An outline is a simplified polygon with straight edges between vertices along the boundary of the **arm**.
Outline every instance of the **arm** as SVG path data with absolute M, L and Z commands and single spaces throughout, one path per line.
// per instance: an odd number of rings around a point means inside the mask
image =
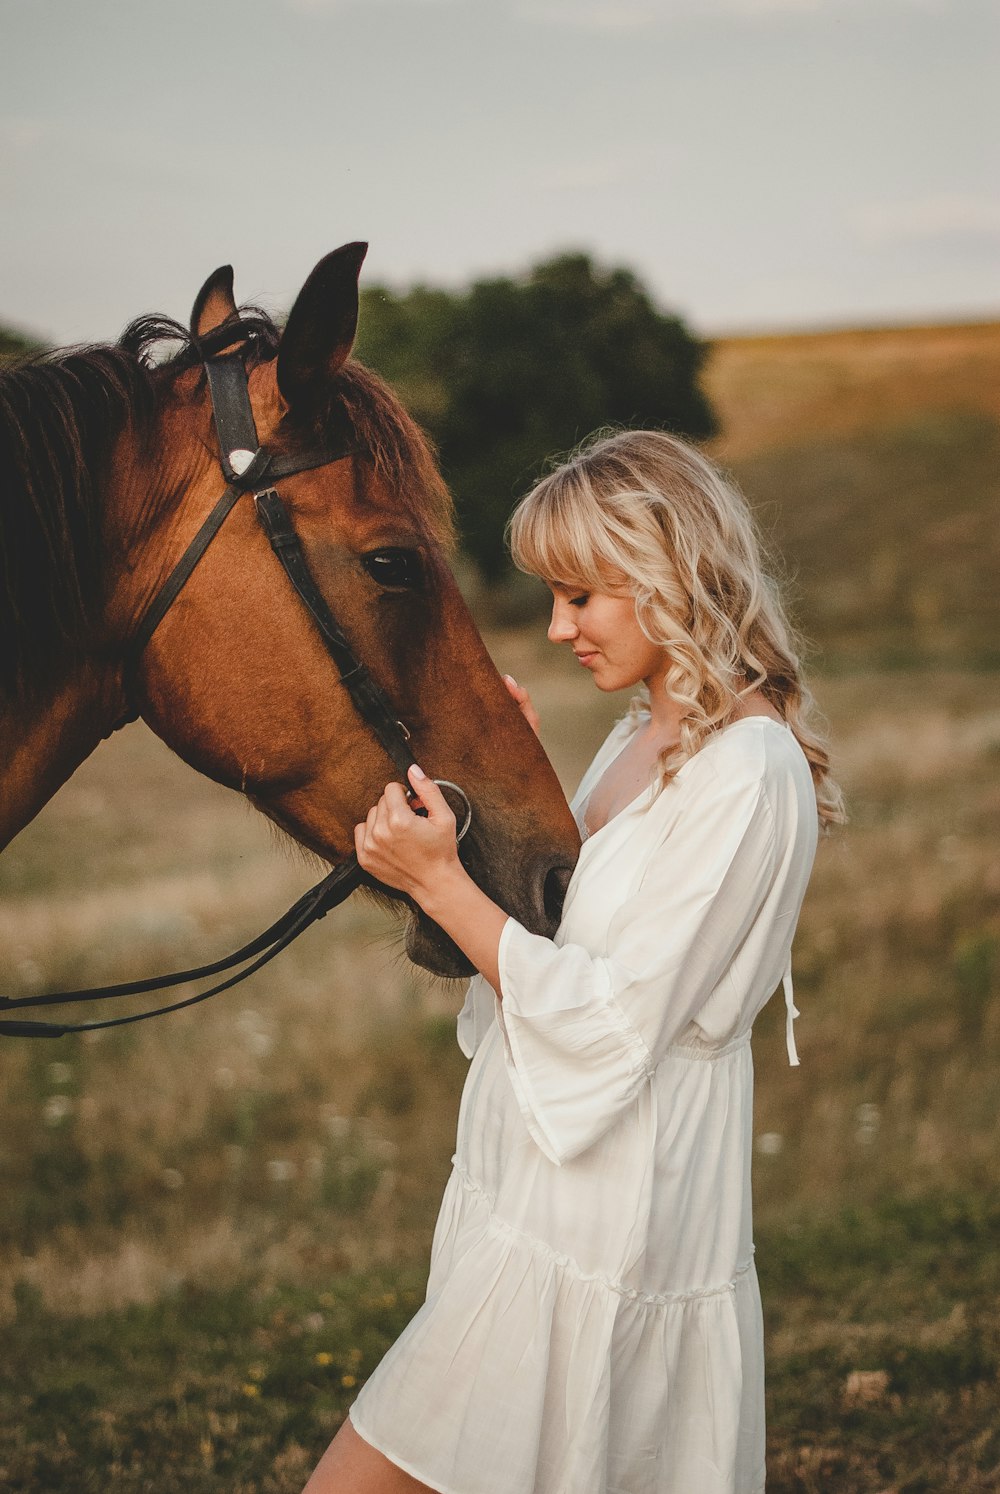
M 382 800 L 355 831 L 356 850 L 361 867 L 386 884 L 406 893 L 453 939 L 497 993 L 501 994 L 498 954 L 500 936 L 508 916 L 472 881 L 457 855 L 454 818 L 438 787 L 415 766 L 409 775 L 412 788 L 427 811 L 427 818 L 417 817 L 399 784 L 388 785 Z M 509 675 L 503 676 L 507 689 L 537 737 L 540 721 L 527 690 Z
M 428 814 L 426 818 L 417 815 L 401 784 L 390 782 L 378 804 L 370 811 L 365 823 L 355 827 L 356 852 L 362 868 L 389 886 L 408 894 L 454 941 L 500 995 L 498 951 L 501 933 L 508 917 L 471 879 L 459 860 L 455 832 L 455 818 L 438 787 L 414 765 L 409 774 L 411 786 Z

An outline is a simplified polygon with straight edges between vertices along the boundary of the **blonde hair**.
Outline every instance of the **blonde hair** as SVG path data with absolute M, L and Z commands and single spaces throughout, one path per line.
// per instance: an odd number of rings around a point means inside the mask
M 844 820 L 842 797 L 829 772 L 829 756 L 823 737 L 812 722 L 813 700 L 803 680 L 794 634 L 785 616 L 776 585 L 765 572 L 753 519 L 743 495 L 707 458 L 686 442 L 660 431 L 628 430 L 597 434 L 541 480 L 516 508 L 508 528 L 513 559 L 523 571 L 584 590 L 634 595 L 637 619 L 645 635 L 667 653 L 666 692 L 683 707 L 679 745 L 660 756 L 663 785 L 714 733 L 738 717 L 742 700 L 758 689 L 791 728 L 811 767 L 822 825 Z

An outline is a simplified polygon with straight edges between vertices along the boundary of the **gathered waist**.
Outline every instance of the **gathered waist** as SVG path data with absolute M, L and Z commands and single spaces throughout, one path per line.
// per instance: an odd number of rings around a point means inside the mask
M 677 1057 L 689 1060 L 709 1062 L 724 1058 L 749 1046 L 752 1032 L 748 1029 L 720 1047 L 712 1047 L 680 1042 L 670 1045 L 665 1051 L 664 1058 Z

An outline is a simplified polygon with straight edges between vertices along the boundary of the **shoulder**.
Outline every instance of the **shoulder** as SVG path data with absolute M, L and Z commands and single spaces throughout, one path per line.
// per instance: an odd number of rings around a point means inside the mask
M 677 776 L 691 794 L 714 793 L 722 789 L 729 794 L 750 793 L 767 800 L 773 809 L 790 799 L 814 804 L 814 795 L 808 762 L 790 727 L 767 716 L 747 716 L 712 735 L 697 753 L 681 766 Z

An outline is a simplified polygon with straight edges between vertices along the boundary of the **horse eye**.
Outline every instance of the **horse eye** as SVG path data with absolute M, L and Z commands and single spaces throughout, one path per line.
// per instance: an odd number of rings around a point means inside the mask
M 381 586 L 395 589 L 418 587 L 423 579 L 419 556 L 416 551 L 402 548 L 386 548 L 363 555 L 362 561 L 370 576 Z

